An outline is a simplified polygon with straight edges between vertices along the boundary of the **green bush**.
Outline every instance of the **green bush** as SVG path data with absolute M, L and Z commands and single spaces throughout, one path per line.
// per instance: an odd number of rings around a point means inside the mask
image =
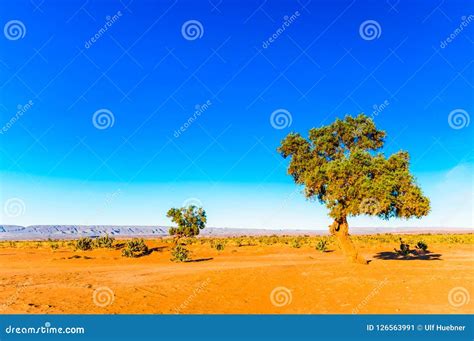
M 171 257 L 172 255 L 171 261 L 178 262 L 185 262 L 190 260 L 190 251 L 187 249 L 182 245 L 178 245 L 171 249 Z
M 410 245 L 403 241 L 402 238 L 399 238 L 400 242 L 400 250 L 396 250 L 395 248 L 396 253 L 404 257 L 408 256 L 411 252 L 410 249 Z
M 299 248 L 301 247 L 301 243 L 299 239 L 293 239 L 291 243 L 291 246 L 294 248 Z
M 92 239 L 88 237 L 83 237 L 85 238 L 81 238 L 76 241 L 75 248 L 78 250 L 85 251 L 94 249 L 93 248 L 93 241 Z
M 135 258 L 143 256 L 147 254 L 148 254 L 149 250 L 143 239 L 139 239 L 135 238 L 126 243 L 125 247 L 122 251 L 122 256 L 125 257 Z
M 113 248 L 113 246 L 115 239 L 107 234 L 105 236 L 101 236 L 95 239 L 94 243 L 95 247 L 100 248 Z
M 428 248 L 428 245 L 423 241 L 419 241 L 416 246 L 416 248 L 422 250 L 424 252 L 426 252 Z
M 321 252 L 326 252 L 327 250 L 328 241 L 324 239 L 319 239 L 315 247 L 316 249 L 317 250 Z

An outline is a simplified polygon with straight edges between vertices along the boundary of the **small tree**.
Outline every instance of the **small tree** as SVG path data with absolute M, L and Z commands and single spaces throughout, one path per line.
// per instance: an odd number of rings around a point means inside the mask
M 363 114 L 356 117 L 347 116 L 342 120 L 338 119 L 330 125 L 311 129 L 307 139 L 296 133 L 290 133 L 282 142 L 278 150 L 284 158 L 291 158 L 288 171 L 297 185 L 304 185 L 304 194 L 309 199 L 316 199 L 329 209 L 329 214 L 334 220 L 329 230 L 335 236 L 344 253 L 354 261 L 366 263 L 365 259 L 360 256 L 349 237 L 347 216 L 368 215 L 377 216 L 384 219 L 395 217 L 407 218 L 412 217 L 421 218 L 429 213 L 430 203 L 416 183 L 409 170 L 409 154 L 403 150 L 387 158 L 381 153 L 377 153 L 384 145 L 385 131 L 377 130 L 373 121 Z
M 201 229 L 204 229 L 207 221 L 206 213 L 203 208 L 199 208 L 193 205 L 187 207 L 177 208 L 171 208 L 167 213 L 167 217 L 177 224 L 177 227 L 171 227 L 169 230 L 169 234 L 174 237 L 174 242 L 173 249 L 177 247 L 180 239 L 183 237 L 193 237 L 199 235 Z

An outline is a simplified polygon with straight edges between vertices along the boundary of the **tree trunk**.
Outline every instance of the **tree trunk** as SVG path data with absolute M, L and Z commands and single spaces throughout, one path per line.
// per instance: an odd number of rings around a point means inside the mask
M 179 240 L 183 237 L 180 235 L 176 235 L 175 237 L 174 235 L 172 248 L 174 248 L 179 245 Z
M 349 258 L 352 262 L 364 264 L 368 263 L 359 253 L 351 240 L 349 236 L 348 229 L 348 225 L 347 221 L 345 217 L 336 219 L 330 227 L 331 234 L 335 236 L 343 252 L 347 258 Z

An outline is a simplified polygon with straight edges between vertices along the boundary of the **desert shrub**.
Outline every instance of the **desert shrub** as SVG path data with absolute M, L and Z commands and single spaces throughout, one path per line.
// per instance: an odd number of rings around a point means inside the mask
M 315 247 L 317 251 L 323 252 L 327 251 L 327 249 L 328 241 L 324 239 L 319 239 Z
M 416 248 L 422 250 L 424 252 L 426 252 L 428 248 L 428 245 L 423 241 L 418 241 L 417 246 L 416 244 Z
M 190 260 L 190 252 L 185 246 L 181 245 L 176 245 L 171 251 L 171 257 L 172 255 L 171 261 L 178 262 L 185 262 Z
M 411 253 L 410 249 L 410 245 L 403 241 L 401 237 L 400 240 L 400 249 L 398 250 L 395 249 L 396 253 L 402 256 L 407 256 Z
M 243 245 L 243 239 L 239 237 L 236 237 L 232 239 L 234 245 L 238 247 L 244 246 Z
M 95 239 L 94 244 L 97 248 L 113 248 L 113 246 L 115 239 L 107 234 L 105 236 L 101 236 Z
M 59 244 L 55 242 L 51 242 L 50 245 L 51 249 L 53 250 L 57 250 L 59 248 Z
M 75 248 L 82 251 L 92 250 L 93 246 L 93 241 L 92 239 L 88 237 L 83 237 L 85 238 L 80 238 L 76 241 Z
M 203 208 L 192 205 L 180 208 L 171 208 L 167 213 L 167 217 L 177 224 L 177 227 L 171 227 L 169 230 L 169 234 L 175 238 L 176 245 L 180 238 L 187 237 L 194 237 L 200 234 L 200 230 L 205 228 L 207 222 L 207 218 L 206 213 Z
M 227 240 L 221 239 L 212 239 L 210 242 L 210 246 L 218 251 L 220 251 L 224 250 L 226 243 L 227 245 Z
M 139 239 L 135 238 L 126 243 L 124 248 L 122 251 L 122 256 L 125 257 L 135 258 L 143 256 L 147 254 L 149 250 L 143 239 Z

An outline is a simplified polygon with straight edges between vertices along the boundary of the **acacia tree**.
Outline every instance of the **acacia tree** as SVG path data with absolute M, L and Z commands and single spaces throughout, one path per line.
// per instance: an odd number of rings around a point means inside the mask
M 304 194 L 309 199 L 316 199 L 328 208 L 330 217 L 335 220 L 330 226 L 330 231 L 336 238 L 343 252 L 355 262 L 368 263 L 357 251 L 349 236 L 347 217 L 361 215 L 377 216 L 384 219 L 395 217 L 407 218 L 412 217 L 420 218 L 428 214 L 430 209 L 430 201 L 423 194 L 409 170 L 409 154 L 402 150 L 387 158 L 379 151 L 384 145 L 385 132 L 377 129 L 373 121 L 362 113 L 356 117 L 347 116 L 342 120 L 338 119 L 332 124 L 318 128 L 311 128 L 307 139 L 296 133 L 290 133 L 282 142 L 278 150 L 284 158 L 291 158 L 287 173 L 292 176 L 296 184 L 304 186 Z
M 177 224 L 177 227 L 171 227 L 169 230 L 169 234 L 174 237 L 174 244 L 177 245 L 179 241 L 182 237 L 191 237 L 199 235 L 200 230 L 205 228 L 207 221 L 206 213 L 203 208 L 199 208 L 193 205 L 187 207 L 177 208 L 171 208 L 167 213 L 167 217 Z

